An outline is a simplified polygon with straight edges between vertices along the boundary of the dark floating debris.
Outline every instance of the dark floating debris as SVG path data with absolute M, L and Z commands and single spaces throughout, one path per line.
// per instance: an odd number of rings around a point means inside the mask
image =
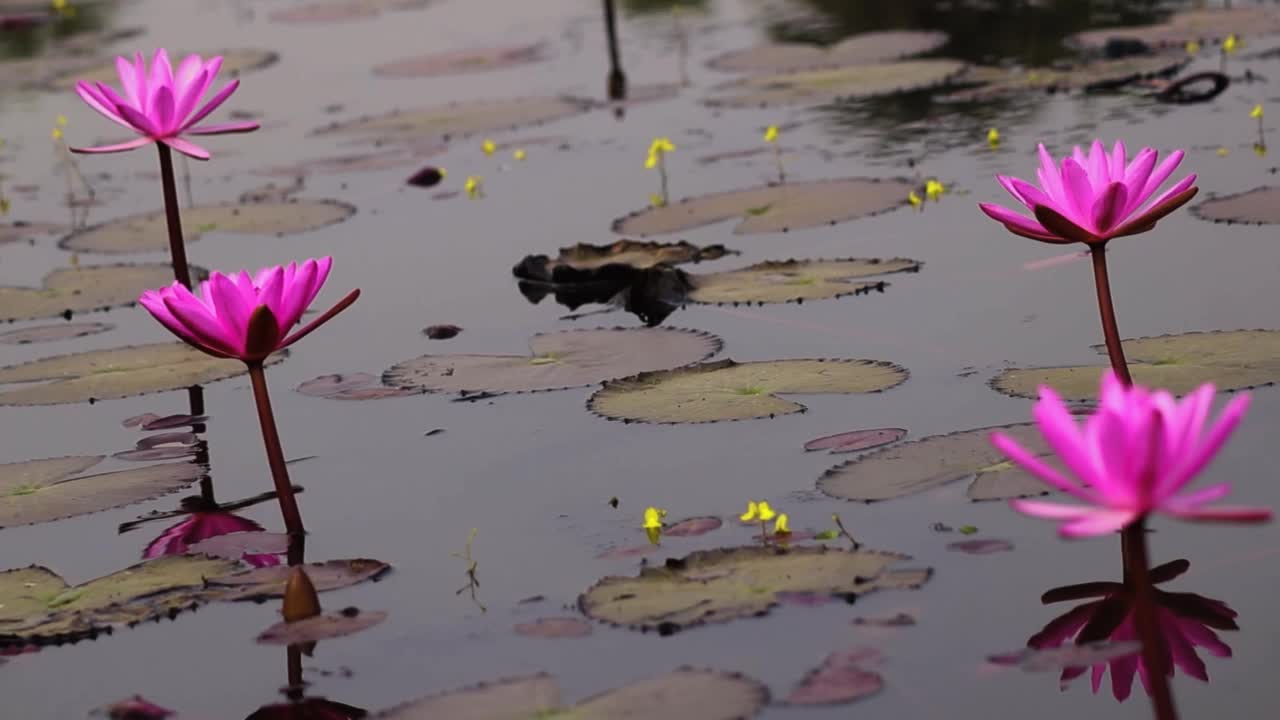
M 423 330 L 423 334 L 433 340 L 443 340 L 455 337 L 462 332 L 463 328 L 456 325 L 448 324 L 443 324 L 439 325 L 433 325 L 428 327 Z
M 414 187 L 425 188 L 433 187 L 439 184 L 445 177 L 444 171 L 437 167 L 433 166 L 428 166 L 418 171 L 406 179 L 406 184 Z
M 861 616 L 854 618 L 851 624 L 858 626 L 881 627 L 898 627 L 913 626 L 917 624 L 916 618 L 911 614 L 904 612 L 900 612 L 892 615 L 867 617 L 868 616 Z

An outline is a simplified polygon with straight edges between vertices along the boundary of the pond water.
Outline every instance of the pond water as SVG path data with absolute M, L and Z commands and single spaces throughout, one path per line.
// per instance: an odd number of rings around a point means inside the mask
M 1005 368 L 1104 364 L 1088 262 L 1035 263 L 1072 251 L 1011 236 L 976 210 L 977 201 L 1006 202 L 995 173 L 1031 177 L 1037 141 L 1055 148 L 1120 137 L 1132 147 L 1188 148 L 1182 172 L 1197 172 L 1203 195 L 1229 195 L 1274 183 L 1274 157 L 1254 151 L 1259 126 L 1249 109 L 1275 101 L 1280 37 L 1254 36 L 1227 63 L 1235 82 L 1211 103 L 1164 105 L 1130 87 L 1099 94 L 1033 92 L 957 104 L 925 91 L 836 104 L 711 107 L 702 102 L 738 76 L 707 67 L 709 59 L 765 41 L 824 41 L 882 29 L 938 29 L 952 38 L 931 55 L 981 63 L 1046 63 L 1069 55 L 1064 36 L 1104 24 L 1154 22 L 1169 8 L 1136 1 L 1084 12 L 1077 2 L 930 2 L 621 0 L 617 11 L 621 58 L 634 98 L 617 114 L 604 98 L 609 61 L 600 3 L 593 0 L 353 2 L 361 16 L 338 22 L 282 22 L 300 0 L 142 0 L 82 7 L 73 25 L 95 56 L 146 50 L 264 49 L 279 54 L 275 63 L 242 73 L 243 84 L 217 117 L 246 112 L 264 124 L 257 133 L 207 139 L 212 161 L 190 164 L 190 197 L 198 205 L 225 203 L 274 180 L 262 170 L 370 150 L 319 128 L 387 112 L 479 100 L 571 96 L 583 111 L 554 121 L 382 148 L 389 168 L 308 174 L 294 198 L 341 200 L 357 210 L 346 220 L 295 234 L 232 234 L 211 226 L 187 249 L 193 265 L 227 271 L 331 254 L 335 266 L 317 308 L 359 286 L 361 300 L 267 371 L 286 452 L 308 528 L 307 559 L 378 558 L 394 568 L 380 580 L 320 595 L 325 607 L 388 611 L 387 621 L 358 635 L 322 642 L 302 664 L 308 693 L 374 711 L 434 692 L 543 671 L 555 674 L 567 703 L 686 665 L 743 673 L 768 686 L 774 699 L 761 718 L 812 718 L 1145 717 L 1152 711 L 1140 688 L 1123 704 L 1082 678 L 1061 691 L 1056 674 L 995 667 L 986 657 L 1019 648 L 1068 605 L 1042 606 L 1040 594 L 1057 585 L 1120 579 L 1118 540 L 1059 541 L 1051 525 L 1015 514 L 1002 502 L 970 502 L 964 482 L 873 505 L 841 501 L 817 490 L 816 479 L 849 456 L 804 451 L 806 440 L 847 430 L 904 427 L 909 439 L 1031 420 L 1031 401 L 999 394 L 987 383 Z M 885 291 L 798 304 L 685 306 L 661 325 L 713 333 L 725 343 L 718 359 L 871 358 L 907 368 L 909 380 L 882 393 L 792 395 L 808 412 L 739 422 L 670 424 L 608 422 L 583 408 L 598 386 L 457 401 L 448 393 L 348 402 L 295 393 L 300 383 L 328 373 L 373 373 L 426 353 L 522 354 L 538 332 L 645 324 L 621 310 L 573 319 L 549 297 L 534 305 L 521 296 L 509 269 L 523 257 L 578 243 L 610 244 L 613 220 L 644 209 L 660 181 L 643 163 L 652 138 L 667 135 L 677 148 L 663 159 L 673 200 L 774 182 L 776 161 L 760 137 L 777 124 L 788 182 L 853 177 L 941 181 L 948 191 L 916 212 L 904 200 L 887 212 L 788 233 L 734 234 L 735 219 L 649 239 L 723 245 L 742 253 L 684 268 L 699 273 L 791 258 L 914 258 L 922 269 L 888 276 Z M 512 627 L 544 617 L 579 616 L 578 596 L 603 576 L 636 574 L 641 559 L 605 553 L 644 544 L 643 510 L 657 505 L 676 518 L 721 515 L 726 526 L 696 538 L 665 537 L 649 565 L 700 549 L 752 544 L 752 530 L 735 522 L 749 499 L 768 499 L 798 529 L 827 530 L 834 512 L 863 545 L 911 556 L 900 566 L 933 570 L 919 590 L 888 590 L 813 608 L 786 604 L 765 616 L 700 626 L 665 637 L 594 622 L 586 638 L 521 637 Z M 188 718 L 240 718 L 276 701 L 288 679 L 286 650 L 254 642 L 279 617 L 276 603 L 221 603 L 91 640 L 11 657 L 0 669 L 6 717 L 71 718 L 137 693 Z M 1180 210 L 1151 232 L 1112 243 L 1109 261 L 1124 337 L 1275 327 L 1280 247 L 1270 226 L 1213 224 Z M 1157 522 L 1150 540 L 1155 564 L 1187 558 L 1191 569 L 1164 588 L 1217 598 L 1238 612 L 1239 631 L 1220 631 L 1231 657 L 1204 657 L 1210 683 L 1178 674 L 1172 685 L 1183 717 L 1266 717 L 1274 703 L 1270 678 L 1280 656 L 1274 598 L 1280 531 Z M 68 90 L 36 89 L 0 82 L 0 166 L 13 222 L 91 225 L 161 207 L 153 152 L 81 157 L 76 163 L 98 197 L 85 216 L 69 217 L 61 147 L 48 138 L 59 114 L 71 145 L 115 139 L 114 129 Z M 132 565 L 170 519 L 118 534 L 119 523 L 177 506 L 198 485 L 156 500 L 0 533 L 0 569 L 44 565 L 74 585 Z M 0 408 L 0 462 L 127 451 L 144 435 L 125 418 L 189 412 L 182 390 L 91 403 Z M 209 475 L 224 502 L 271 489 L 247 377 L 205 386 Z M 1273 461 L 1280 393 L 1262 386 L 1239 432 L 1200 482 L 1233 480 L 1233 504 L 1280 505 Z M 884 689 L 851 705 L 789 708 L 779 701 L 831 652 L 877 648 Z M 110 331 L 51 343 L 0 346 L 0 365 L 171 339 L 140 307 L 77 315 Z M 33 287 L 57 267 L 168 260 L 164 251 L 111 255 L 65 252 L 59 229 L 0 246 L 0 285 Z M 537 45 L 532 63 L 414 78 L 375 74 L 372 68 L 429 52 Z M 37 73 L 69 52 L 43 28 L 0 37 L 15 73 Z M 946 547 L 962 539 L 1007 540 L 1013 551 L 969 555 Z M 410 187 L 403 179 L 429 163 L 449 170 L 437 188 Z M 272 501 L 240 511 L 269 530 L 283 530 Z M 1218 48 L 1209 42 L 1181 73 L 1220 69 Z M 850 621 L 909 613 L 915 625 L 872 629 Z M 464 328 L 453 340 L 428 340 L 422 328 L 447 322 Z M 474 601 L 460 554 L 473 527 Z M 467 176 L 483 177 L 483 198 L 462 192 Z M 111 458 L 97 472 L 133 466 Z

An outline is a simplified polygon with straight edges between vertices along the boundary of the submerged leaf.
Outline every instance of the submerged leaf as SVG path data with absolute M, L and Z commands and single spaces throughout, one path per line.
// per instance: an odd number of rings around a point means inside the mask
M 862 33 L 849 37 L 830 47 L 790 43 L 766 44 L 728 52 L 711 59 L 707 64 L 713 69 L 725 72 L 746 73 L 783 73 L 881 62 L 929 52 L 946 44 L 947 34 L 935 31 L 893 30 Z
M 563 97 L 531 97 L 492 101 L 471 101 L 416 110 L 397 111 L 383 115 L 364 117 L 323 127 L 315 131 L 315 135 L 353 135 L 369 141 L 392 142 L 402 143 L 446 139 L 552 121 L 584 112 L 592 108 L 590 103 Z
M 884 687 L 883 677 L 877 672 L 865 669 L 865 665 L 880 661 L 879 652 L 871 649 L 858 649 L 830 653 L 820 667 L 810 672 L 788 696 L 784 702 L 789 705 L 814 706 L 844 704 L 876 694 Z
M 89 336 L 113 330 L 115 326 L 110 324 L 97 322 L 67 323 L 51 324 L 18 329 L 0 333 L 0 343 L 18 345 L 53 342 Z
M 298 645 L 355 634 L 376 626 L 386 619 L 387 613 L 382 611 L 370 612 L 363 612 L 352 606 L 336 613 L 329 613 L 290 622 L 277 623 L 261 633 L 256 640 L 259 644 L 276 645 Z
M 740 269 L 714 273 L 689 275 L 692 290 L 687 297 L 692 302 L 714 304 L 798 302 L 833 298 L 882 290 L 888 284 L 882 280 L 853 282 L 858 279 L 902 272 L 917 272 L 922 264 L 917 261 L 900 258 L 886 260 L 850 258 L 835 260 L 804 260 L 766 261 Z
M 965 62 L 946 59 L 927 59 L 874 64 L 852 65 L 829 69 L 751 76 L 722 87 L 719 93 L 705 101 L 713 107 L 752 108 L 773 105 L 808 104 L 815 105 L 838 100 L 857 100 L 925 89 L 944 84 L 966 68 Z
M 70 313 L 107 309 L 133 305 L 144 290 L 165 285 L 172 281 L 172 267 L 166 264 L 148 264 L 144 265 L 121 265 L 89 266 L 57 269 L 46 275 L 41 288 L 13 287 L 0 287 L 0 322 L 54 317 Z M 203 277 L 203 269 L 192 267 L 193 275 Z
M 1181 49 L 1189 39 L 1208 41 L 1221 40 L 1232 34 L 1261 35 L 1280 32 L 1280 13 L 1269 7 L 1231 8 L 1229 2 L 1227 8 L 1188 10 L 1172 14 L 1165 22 L 1141 26 L 1111 27 L 1077 33 L 1066 39 L 1073 45 L 1092 50 L 1102 50 L 1113 40 L 1136 41 L 1155 47 L 1176 47 Z
M 516 624 L 513 629 L 516 634 L 525 637 L 548 638 L 573 638 L 589 636 L 592 632 L 592 626 L 584 620 L 574 617 L 552 617 L 548 618 L 540 618 L 532 622 Z
M 34 460 L 0 465 L 0 528 L 42 523 L 106 510 L 152 499 L 184 488 L 204 475 L 204 467 L 188 462 L 170 463 L 79 477 L 72 477 L 102 461 L 101 455 Z
M 1030 672 L 1043 672 L 1069 668 L 1081 668 L 1100 665 L 1141 652 L 1141 643 L 1132 641 L 1122 642 L 1101 641 L 1082 645 L 1069 644 L 1059 647 L 1040 649 L 1024 648 L 1010 652 L 988 656 L 987 661 L 997 665 L 1016 666 Z
M 978 85 L 942 95 L 941 100 L 966 102 L 985 100 L 1028 92 L 1060 92 L 1074 90 L 1091 92 L 1114 89 L 1142 80 L 1173 75 L 1189 62 L 1185 54 L 1180 51 L 1172 54 L 1139 56 L 1079 63 L 1068 67 L 1011 68 L 988 66 L 970 68 L 958 78 L 958 83 Z
M 210 579 L 210 589 L 218 600 L 231 601 L 253 600 L 258 601 L 274 598 L 282 598 L 292 568 L 283 565 L 263 567 L 232 575 L 226 575 Z M 360 558 L 356 559 L 333 560 L 305 565 L 306 573 L 318 593 L 348 587 L 369 580 L 376 580 L 391 569 L 390 565 L 378 560 Z
M 407 78 L 433 77 L 477 73 L 508 68 L 540 61 L 547 58 L 546 48 L 541 42 L 531 44 L 482 47 L 433 53 L 377 65 L 372 69 L 375 75 L 386 77 Z
M 1242 193 L 1211 198 L 1192 208 L 1192 214 L 1209 221 L 1229 224 L 1234 223 L 1260 225 L 1280 224 L 1280 186 L 1265 186 Z
M 718 529 L 723 526 L 723 522 L 719 517 L 707 516 L 689 518 L 672 524 L 662 529 L 662 535 L 666 537 L 693 537 L 703 535 Z
M 805 443 L 804 447 L 805 451 L 830 450 L 830 454 L 837 454 L 854 452 L 871 449 L 895 442 L 906 436 L 907 430 L 899 428 L 879 428 L 865 430 L 853 431 L 820 437 Z
M 956 551 L 974 555 L 984 555 L 1011 551 L 1015 548 L 1011 542 L 999 539 L 974 539 L 970 540 L 952 542 L 946 546 L 948 550 Z

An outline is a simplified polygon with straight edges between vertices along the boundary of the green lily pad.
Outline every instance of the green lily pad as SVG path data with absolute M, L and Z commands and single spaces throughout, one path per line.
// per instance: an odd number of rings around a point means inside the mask
M 102 456 L 82 456 L 35 460 L 0 465 L 0 528 L 42 523 L 102 511 L 152 499 L 184 488 L 201 477 L 205 471 L 198 465 L 187 462 L 169 463 L 80 477 L 73 477 L 99 462 Z
M 315 131 L 314 135 L 355 135 L 372 141 L 401 143 L 445 139 L 544 123 L 585 112 L 593 107 L 590 102 L 562 97 L 532 97 L 493 101 L 472 101 L 423 109 L 398 111 L 377 116 L 368 116 L 323 127 Z
M 885 361 L 854 359 L 794 359 L 738 363 L 732 360 L 724 360 L 670 370 L 650 372 L 608 382 L 588 400 L 588 410 L 607 419 L 631 422 L 672 423 L 698 423 L 773 417 L 806 411 L 805 406 L 777 396 L 793 394 L 840 394 L 878 392 L 897 386 L 908 378 L 908 370 Z
M 244 364 L 237 360 L 213 358 L 180 342 L 173 342 L 93 351 L 50 357 L 0 368 L 0 385 L 23 384 L 0 392 L 0 405 L 51 405 L 113 399 L 177 389 L 233 377 L 246 372 Z M 281 351 L 267 360 L 273 364 L 283 359 L 288 351 Z
M 834 260 L 803 260 L 767 261 L 736 270 L 688 276 L 694 289 L 687 296 L 691 302 L 713 304 L 800 302 L 834 298 L 884 289 L 887 284 L 884 280 L 854 282 L 859 279 L 903 272 L 917 272 L 923 263 L 903 258 L 881 259 L 850 258 Z
M 199 52 L 202 57 L 207 58 L 222 55 L 224 61 L 218 77 L 227 78 L 238 77 L 245 73 L 260 70 L 275 64 L 279 59 L 279 53 L 261 49 L 240 48 Z M 75 88 L 77 82 L 82 80 L 90 83 L 99 82 L 119 88 L 120 81 L 115 62 L 112 58 L 90 67 L 68 70 L 53 76 L 48 83 L 50 88 L 58 90 L 70 90 Z M 169 54 L 176 62 L 187 55 L 189 51 Z
M 167 556 L 134 565 L 124 570 L 71 587 L 60 576 L 44 567 L 34 566 L 0 573 L 0 645 L 48 644 L 92 637 L 115 626 L 168 617 L 208 600 L 205 579 L 235 571 L 239 565 L 232 561 L 184 556 Z
M 755 716 L 770 701 L 766 686 L 739 674 L 683 667 L 672 672 L 643 680 L 591 697 L 572 707 L 562 707 L 560 689 L 554 677 L 544 674 L 506 679 L 442 693 L 407 703 L 373 716 L 383 720 L 530 720 L 536 718 L 560 720 L 611 720 L 619 717 L 634 720 L 744 720 Z
M 1112 40 L 1137 40 L 1155 47 L 1182 47 L 1187 41 L 1210 42 L 1220 40 L 1231 34 L 1253 37 L 1280 32 L 1280 13 L 1269 7 L 1248 7 L 1244 8 L 1192 10 L 1176 13 L 1163 23 L 1142 26 L 1114 27 L 1077 33 L 1066 40 L 1071 44 L 1086 49 L 1103 49 Z
M 1262 225 L 1280 224 L 1280 187 L 1270 186 L 1257 188 L 1243 193 L 1212 198 L 1192 208 L 1192 214 L 1202 219 L 1216 223 Z
M 1230 331 L 1196 332 L 1125 340 L 1122 343 L 1134 382 L 1145 386 L 1162 388 L 1178 395 L 1187 393 L 1206 383 L 1214 383 L 1220 391 L 1235 391 L 1270 385 L 1280 380 L 1280 331 L 1264 330 L 1236 330 Z M 1050 385 L 1065 399 L 1082 401 L 1096 399 L 1100 378 L 1106 366 L 1077 366 L 1004 370 L 991 381 L 991 386 L 999 392 L 1016 397 L 1036 398 L 1039 385 Z M 1105 356 L 1105 346 L 1097 345 L 1092 349 Z
M 689 198 L 667 205 L 645 209 L 614 221 L 612 230 L 619 234 L 645 236 L 682 232 L 732 219 L 740 220 L 733 230 L 733 234 L 771 233 L 825 226 L 885 212 L 906 205 L 908 196 L 915 188 L 912 182 L 899 179 L 850 178 L 771 185 Z
M 311 231 L 346 220 L 356 212 L 353 206 L 333 200 L 294 200 L 288 201 L 205 206 L 182 210 L 185 242 L 197 242 L 206 233 L 214 232 L 244 235 L 267 235 L 282 236 Z M 79 252 L 113 254 L 160 252 L 169 248 L 165 214 L 160 210 L 116 219 L 72 233 L 58 242 L 61 249 Z
M 1044 483 L 1008 461 L 1004 455 L 990 444 L 990 433 L 997 430 L 1008 434 L 1029 450 L 1045 457 L 1052 455 L 1034 423 L 984 428 L 928 437 L 879 449 L 830 469 L 818 480 L 817 487 L 824 493 L 842 499 L 869 502 L 898 498 L 935 489 L 949 483 L 971 479 L 966 495 L 973 500 L 997 500 L 1048 494 L 1048 488 Z
M 667 369 L 702 361 L 718 353 L 722 347 L 722 340 L 705 332 L 673 328 L 598 328 L 537 334 L 530 342 L 531 355 L 426 355 L 393 366 L 383 374 L 383 383 L 390 386 L 424 390 L 429 392 L 484 393 L 507 393 L 555 390 L 590 385 L 648 370 Z
M 836 68 L 801 72 L 751 76 L 724 86 L 705 103 L 713 107 L 743 108 L 803 104 L 814 105 L 843 100 L 859 100 L 911 91 L 922 90 L 945 84 L 966 68 L 965 62 L 946 59 L 931 59 L 844 66 Z
M 209 579 L 210 591 L 217 601 L 259 601 L 283 597 L 291 568 L 283 565 L 262 567 L 232 575 L 226 575 Z M 305 564 L 306 573 L 318 593 L 349 587 L 366 581 L 378 579 L 392 569 L 389 564 L 375 559 L 355 558 Z
M 707 63 L 710 68 L 725 72 L 754 74 L 761 73 L 784 73 L 881 62 L 926 53 L 937 49 L 947 42 L 947 34 L 935 31 L 893 30 L 857 34 L 829 47 L 788 43 L 766 44 L 728 52 L 717 56 Z
M 908 556 L 871 550 L 848 551 L 820 546 L 788 548 L 752 546 L 694 552 L 684 558 L 668 560 L 663 567 L 644 567 L 636 577 L 609 576 L 599 581 L 578 598 L 579 610 L 593 619 L 636 630 L 655 630 L 664 635 L 707 623 L 720 623 L 763 615 L 779 604 L 779 593 L 808 593 L 849 599 L 880 589 L 916 589 L 928 580 L 930 569 L 890 569 Z
M 541 61 L 547 58 L 546 47 L 541 43 L 483 47 L 432 53 L 378 65 L 373 68 L 373 74 L 384 77 L 411 78 L 436 77 L 476 73 L 509 68 Z
M 165 264 L 146 264 L 142 265 L 123 265 L 89 266 L 57 269 L 46 275 L 41 288 L 0 287 L 0 321 L 26 320 L 59 316 L 69 312 L 74 313 L 133 305 L 144 290 L 167 285 L 173 282 L 172 266 Z M 202 277 L 205 273 L 201 268 L 192 268 L 194 274 Z
M 977 101 L 1026 92 L 1058 92 L 1074 90 L 1089 92 L 1113 89 L 1141 80 L 1174 75 L 1190 61 L 1184 51 L 1175 53 L 1150 55 L 1082 63 L 1064 67 L 1010 68 L 990 66 L 972 67 L 956 79 L 958 83 L 979 85 L 945 94 L 942 99 L 953 101 Z
M 72 323 L 68 322 L 21 328 L 0 333 L 0 344 L 22 345 L 40 343 L 55 342 L 94 335 L 112 330 L 115 326 L 107 323 L 91 322 Z

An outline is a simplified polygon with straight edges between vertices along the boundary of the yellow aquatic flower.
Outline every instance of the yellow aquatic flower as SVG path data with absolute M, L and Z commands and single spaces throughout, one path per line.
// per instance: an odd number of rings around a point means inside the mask
M 1227 157 L 1230 153 L 1230 149 L 1226 147 L 1219 147 L 1216 152 L 1219 157 Z
M 1222 44 L 1222 49 L 1224 53 L 1231 54 L 1235 53 L 1243 44 L 1239 39 L 1235 33 L 1230 33 L 1224 40 Z
M 773 143 L 778 140 L 780 135 L 778 127 L 775 125 L 770 125 L 766 130 L 764 137 L 764 141 L 767 143 Z
M 62 139 L 64 135 L 63 130 L 59 127 L 55 127 L 51 131 L 51 138 L 56 141 Z
M 1201 49 L 1200 43 L 1194 40 L 1189 40 L 1185 45 L 1185 49 L 1187 53 L 1191 55 L 1195 55 L 1199 53 Z
M 677 149 L 668 137 L 663 136 L 654 139 L 650 145 L 649 154 L 673 152 Z
M 777 513 L 772 509 L 767 501 L 760 501 L 757 505 L 758 518 L 763 522 L 767 522 L 777 517 Z
M 908 201 L 913 207 L 918 208 L 922 208 L 923 204 L 923 199 L 916 193 L 917 192 L 913 190 L 909 192 Z
M 10 211 L 11 207 L 10 200 L 6 197 L 0 197 L 0 215 L 8 215 Z
M 994 148 L 999 145 L 1001 138 L 999 131 L 996 128 L 992 127 L 987 132 L 986 138 L 989 145 Z
M 446 168 L 442 167 L 437 168 L 437 169 L 440 175 L 441 179 L 445 178 L 447 176 L 447 172 Z
M 660 529 L 663 525 L 663 520 L 667 514 L 667 510 L 649 506 L 644 512 L 644 517 L 643 528 L 648 529 Z
M 479 176 L 469 176 L 464 183 L 464 189 L 469 198 L 475 199 L 481 196 L 483 179 Z
M 925 191 L 927 199 L 931 201 L 938 201 L 946 190 L 945 186 L 940 182 L 934 179 L 931 179 L 926 182 Z
M 58 114 L 55 121 L 57 126 L 65 128 L 68 124 L 68 120 L 65 115 Z
M 653 207 L 662 207 L 666 204 L 661 195 L 655 194 L 651 194 L 649 198 L 650 204 Z
M 791 532 L 788 526 L 788 518 L 787 514 L 783 513 L 777 516 L 774 528 L 774 535 L 789 535 Z
M 1250 110 L 1250 117 L 1253 119 L 1262 119 L 1264 116 L 1264 109 L 1262 104 L 1257 104 Z
M 513 151 L 513 158 L 518 161 L 523 161 L 526 157 L 526 151 L 521 148 Z
M 758 517 L 759 507 L 755 501 L 749 501 L 747 510 L 744 514 L 740 515 L 740 520 L 743 522 L 750 522 L 754 520 Z
M 1266 157 L 1268 150 L 1267 144 L 1261 142 L 1253 143 L 1253 150 L 1258 157 Z
M 481 148 L 485 155 L 492 155 L 496 152 L 497 148 L 496 144 L 491 139 L 485 139 L 482 143 Z

